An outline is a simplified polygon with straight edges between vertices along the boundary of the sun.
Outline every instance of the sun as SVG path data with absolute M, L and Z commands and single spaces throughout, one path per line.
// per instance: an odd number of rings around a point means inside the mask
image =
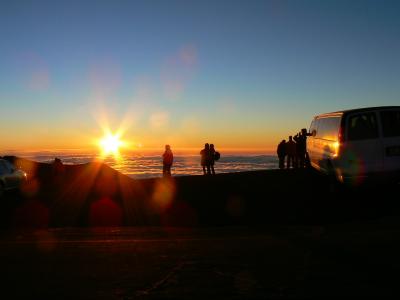
M 116 134 L 109 132 L 104 135 L 104 137 L 99 141 L 99 145 L 101 149 L 102 153 L 103 156 L 107 156 L 112 155 L 115 157 L 119 156 L 119 152 L 120 148 L 124 145 L 124 143 L 121 139 L 120 134 L 116 133 Z

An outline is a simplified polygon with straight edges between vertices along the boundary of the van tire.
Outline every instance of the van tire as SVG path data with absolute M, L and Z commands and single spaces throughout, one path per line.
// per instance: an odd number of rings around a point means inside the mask
M 337 177 L 337 175 L 335 169 L 330 161 L 327 162 L 327 167 L 328 185 L 329 193 L 335 193 L 339 191 L 340 187 L 340 183 Z

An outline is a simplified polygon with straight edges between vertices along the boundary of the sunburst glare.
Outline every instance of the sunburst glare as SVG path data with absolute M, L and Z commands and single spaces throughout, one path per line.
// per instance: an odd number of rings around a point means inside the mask
M 109 131 L 105 133 L 105 135 L 100 139 L 99 144 L 99 146 L 101 150 L 102 157 L 111 156 L 115 157 L 113 158 L 118 158 L 120 154 L 120 148 L 124 146 L 125 142 L 121 139 L 121 134 L 117 132 L 118 133 L 113 133 Z

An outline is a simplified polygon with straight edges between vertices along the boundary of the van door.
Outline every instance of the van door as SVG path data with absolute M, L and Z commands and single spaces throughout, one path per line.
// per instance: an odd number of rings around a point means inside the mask
M 339 116 L 328 116 L 317 119 L 317 126 L 316 135 L 314 139 L 313 148 L 313 153 L 312 153 L 314 162 L 322 171 L 329 172 L 331 171 L 333 161 L 336 157 L 338 152 L 338 140 L 340 127 L 341 117 Z
M 13 188 L 18 187 L 18 185 L 21 179 L 20 178 L 16 172 L 16 170 L 15 168 L 11 163 L 7 161 L 3 161 L 7 171 L 7 183 L 9 188 Z
M 309 156 L 310 162 L 314 168 L 320 169 L 319 162 L 320 160 L 318 150 L 317 152 L 318 142 L 315 134 L 317 133 L 318 129 L 319 119 L 314 119 L 311 124 L 309 132 L 310 132 L 310 135 L 307 139 L 307 151 Z
M 384 170 L 389 172 L 394 171 L 400 171 L 400 109 L 395 110 L 380 111 L 380 118 L 382 126 L 382 139 L 384 155 Z
M 342 158 L 343 162 L 346 167 L 344 171 L 350 176 L 363 176 L 369 173 L 379 172 L 383 170 L 383 152 L 380 138 L 376 112 L 353 113 L 347 117 L 346 128 L 347 126 L 346 145 Z

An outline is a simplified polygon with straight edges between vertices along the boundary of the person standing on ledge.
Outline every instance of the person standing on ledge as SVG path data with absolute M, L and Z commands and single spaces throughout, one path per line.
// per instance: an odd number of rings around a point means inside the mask
M 201 158 L 201 165 L 203 169 L 203 174 L 206 175 L 206 174 L 209 175 L 210 173 L 210 148 L 208 143 L 206 143 L 204 149 L 203 148 L 200 152 Z M 206 170 L 206 166 L 207 168 L 207 173 Z
M 213 175 L 215 175 L 215 171 L 214 167 L 215 161 L 216 156 L 215 156 L 217 152 L 215 151 L 214 144 L 210 144 L 210 157 L 209 162 L 212 176 Z
M 289 136 L 289 140 L 286 144 L 287 163 L 287 169 L 291 168 L 290 167 L 291 165 L 294 169 L 295 165 L 296 149 L 296 144 L 293 140 L 293 136 Z
M 166 177 L 170 177 L 171 175 L 171 169 L 173 162 L 173 154 L 171 150 L 170 145 L 165 145 L 165 151 L 163 155 L 162 154 L 163 160 L 163 176 Z
M 277 153 L 279 160 L 279 167 L 280 169 L 284 169 L 285 158 L 286 154 L 286 140 L 282 140 L 278 145 L 277 149 Z

